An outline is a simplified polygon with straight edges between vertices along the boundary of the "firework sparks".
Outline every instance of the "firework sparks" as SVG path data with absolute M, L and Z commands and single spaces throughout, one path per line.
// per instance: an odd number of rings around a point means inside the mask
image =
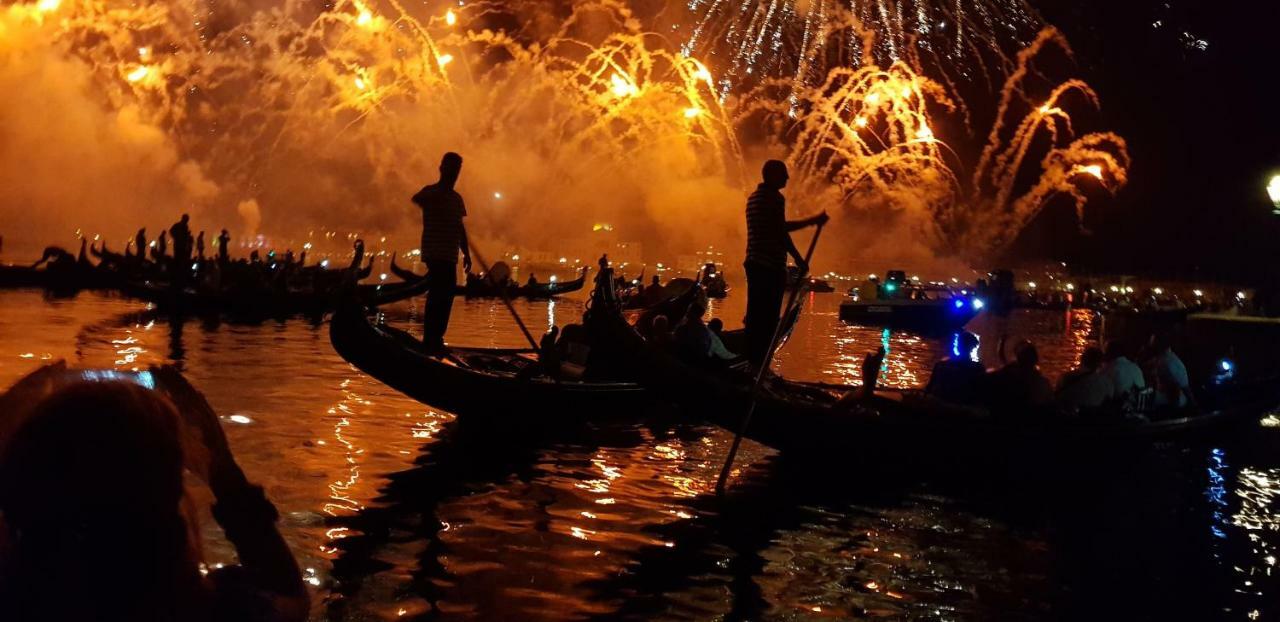
M 686 0 L 693 24 L 683 47 L 688 54 L 729 59 L 723 68 L 722 91 L 752 87 L 772 79 L 786 79 L 795 91 L 821 83 L 831 69 L 877 65 L 883 67 L 902 61 L 943 81 L 985 79 L 990 71 L 1000 72 L 1008 63 L 1007 52 L 1028 44 L 1042 26 L 1040 18 L 1023 0 L 981 0 L 977 2 L 953 2 L 928 0 Z
M 1082 207 L 1090 188 L 1117 189 L 1125 183 L 1128 158 L 1119 136 L 1076 133 L 1067 110 L 1081 99 L 1096 107 L 1097 97 L 1083 82 L 1069 81 L 1030 102 L 1027 65 L 1046 47 L 1065 44 L 1056 33 L 1025 36 L 1035 17 L 1014 0 L 988 0 L 964 9 L 920 1 L 839 2 L 830 0 L 744 2 L 690 0 L 687 7 L 700 18 L 682 47 L 656 35 L 618 3 L 581 3 L 557 31 L 537 36 L 469 27 L 470 18 L 503 10 L 498 3 L 479 2 L 418 19 L 399 4 L 341 0 L 318 17 L 282 10 L 258 13 L 215 30 L 207 21 L 190 21 L 187 0 L 132 6 L 101 0 L 42 0 L 8 7 L 0 30 L 26 29 L 87 69 L 107 110 L 122 110 L 146 135 L 168 137 L 179 153 L 158 162 L 182 162 L 193 189 L 191 203 L 261 205 L 264 219 L 308 205 L 339 205 L 350 220 L 385 223 L 386 206 L 397 204 L 442 151 L 457 148 L 482 161 L 475 183 L 514 197 L 562 196 L 557 209 L 596 221 L 622 222 L 666 204 L 675 208 L 654 217 L 675 229 L 707 230 L 688 226 L 690 205 L 723 205 L 716 213 L 725 229 L 735 226 L 750 168 L 739 142 L 769 121 L 771 149 L 784 150 L 796 170 L 796 197 L 802 201 L 889 206 L 908 212 L 933 249 L 970 255 L 1002 246 L 1054 196 L 1066 195 Z M 1025 49 L 1001 64 L 1005 79 L 997 119 L 975 164 L 947 146 L 965 106 L 946 72 L 931 71 L 944 61 L 1026 39 Z M 579 33 L 580 11 L 604 14 L 616 31 L 591 38 Z M 1040 176 L 1028 189 L 1017 186 L 1039 155 Z M 601 207 L 598 197 L 637 194 L 636 201 Z M 668 179 L 672 193 L 649 196 L 653 177 Z M 975 70 L 958 62 L 947 65 L 962 73 Z M 550 233 L 564 216 L 548 215 Z M 324 183 L 297 183 L 318 175 Z

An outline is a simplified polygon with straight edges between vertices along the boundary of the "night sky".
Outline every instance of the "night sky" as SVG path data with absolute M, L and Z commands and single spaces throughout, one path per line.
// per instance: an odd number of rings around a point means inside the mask
M 1036 3 L 1048 21 L 1064 31 L 1076 50 L 1079 73 L 1101 94 L 1104 126 L 1127 138 L 1134 161 L 1129 185 L 1114 200 L 1101 200 L 1088 210 L 1086 223 L 1092 235 L 1079 235 L 1073 211 L 1067 205 L 1050 208 L 1025 234 L 1013 251 L 1022 258 L 1063 259 L 1082 269 L 1181 276 L 1275 280 L 1280 259 L 1280 216 L 1274 216 L 1264 188 L 1269 177 L 1280 170 L 1280 120 L 1275 82 L 1280 79 L 1280 11 L 1276 2 L 1241 2 L 1118 0 L 1041 0 Z

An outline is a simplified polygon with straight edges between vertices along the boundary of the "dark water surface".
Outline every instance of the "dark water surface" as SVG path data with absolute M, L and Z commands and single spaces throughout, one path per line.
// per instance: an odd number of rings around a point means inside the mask
M 326 326 L 297 321 L 250 326 L 172 323 L 135 302 L 86 293 L 72 300 L 46 300 L 38 292 L 0 292 L 0 383 L 5 386 L 49 359 L 63 358 L 74 366 L 124 368 L 176 361 L 224 417 L 236 456 L 280 508 L 285 533 L 314 587 L 314 620 L 447 619 L 502 620 L 598 619 L 753 620 L 896 619 L 945 620 L 1130 619 L 1248 620 L 1277 617 L 1280 583 L 1272 575 L 1280 539 L 1280 442 L 1275 429 L 1259 427 L 1224 445 L 1153 451 L 1120 459 L 1084 457 L 1086 468 L 1064 473 L 1043 467 L 1011 468 L 1013 476 L 974 469 L 838 462 L 814 468 L 747 442 L 740 476 L 723 502 L 708 494 L 731 437 L 674 412 L 657 412 L 642 420 L 604 420 L 585 429 L 539 431 L 540 412 L 521 413 L 531 425 L 512 436 L 474 426 L 405 398 L 351 368 L 331 351 Z M 887 340 L 890 348 L 886 383 L 898 387 L 918 386 L 951 344 L 843 325 L 836 318 L 838 296 L 817 296 L 778 365 L 789 377 L 857 383 L 861 356 Z M 1090 334 L 1087 316 L 1028 312 L 999 327 L 980 317 L 971 327 L 984 336 L 984 357 L 994 362 L 994 336 L 1004 329 L 1040 343 L 1050 376 L 1071 366 Z M 468 300 L 457 305 L 448 340 L 457 344 L 519 346 L 522 340 L 501 304 Z M 581 302 L 520 303 L 521 315 L 537 327 L 576 320 Z M 204 551 L 209 564 L 233 561 L 233 553 L 221 542 Z M 734 326 L 741 301 L 731 298 L 712 311 Z M 390 310 L 392 321 L 412 323 L 418 308 L 410 305 Z

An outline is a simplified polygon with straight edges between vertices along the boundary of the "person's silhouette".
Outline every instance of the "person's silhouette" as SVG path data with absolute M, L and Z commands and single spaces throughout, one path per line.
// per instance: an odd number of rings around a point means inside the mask
M 224 265 L 228 262 L 229 256 L 229 251 L 230 235 L 226 229 L 222 229 L 221 232 L 217 238 L 217 255 L 219 263 Z
M 154 250 L 154 258 L 156 261 L 160 261 L 167 257 L 168 242 L 167 239 L 167 232 L 162 229 L 156 241 L 156 247 Z
M 178 222 L 171 226 L 169 230 L 169 236 L 173 242 L 174 260 L 181 265 L 185 265 L 190 263 L 192 252 L 192 237 L 189 222 L 190 218 L 188 214 L 183 214 Z
M 787 255 L 793 257 L 802 275 L 808 273 L 808 265 L 791 240 L 790 232 L 811 226 L 823 224 L 829 219 L 825 212 L 807 219 L 796 221 L 786 221 L 785 199 L 780 191 L 787 186 L 789 175 L 785 162 L 770 160 L 762 168 L 762 182 L 748 200 L 746 210 L 748 237 L 744 266 L 747 278 L 747 308 L 745 320 L 747 356 L 753 365 L 759 366 L 766 359 L 781 312 L 787 277 L 786 271 Z
M 448 326 L 453 300 L 457 286 L 457 262 L 459 251 L 462 255 L 464 271 L 470 274 L 472 265 L 464 222 L 466 211 L 463 199 L 454 189 L 461 171 L 463 161 L 460 155 L 449 151 L 441 160 L 439 181 L 425 187 L 412 198 L 413 202 L 422 209 L 423 227 L 420 254 L 428 269 L 429 289 L 423 317 L 424 330 L 423 343 L 430 350 L 444 349 L 443 337 Z
M 134 242 L 137 257 L 140 262 L 145 261 L 147 254 L 146 231 L 145 227 L 139 229 L 135 235 Z

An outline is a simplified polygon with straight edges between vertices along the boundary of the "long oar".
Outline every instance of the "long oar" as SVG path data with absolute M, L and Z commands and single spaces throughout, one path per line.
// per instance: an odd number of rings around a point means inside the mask
M 807 274 L 801 274 L 794 287 L 790 289 L 789 297 L 782 316 L 776 325 L 765 358 L 757 372 L 751 391 L 751 402 L 741 425 L 736 433 L 724 465 L 719 475 L 715 490 L 718 495 L 723 495 L 727 480 L 743 437 L 752 419 L 758 403 L 757 395 L 764 377 L 772 362 L 776 346 L 783 333 L 782 319 L 790 316 L 799 296 L 803 281 Z M 806 266 L 810 263 L 825 223 L 818 225 L 813 236 L 805 257 Z
M 536 351 L 540 349 L 539 345 L 514 307 L 508 295 L 505 287 L 500 287 L 500 296 L 506 308 L 511 314 L 525 337 L 528 341 L 532 348 Z M 490 267 L 472 241 L 468 240 L 468 246 L 471 252 L 479 263 L 485 275 L 490 274 Z

